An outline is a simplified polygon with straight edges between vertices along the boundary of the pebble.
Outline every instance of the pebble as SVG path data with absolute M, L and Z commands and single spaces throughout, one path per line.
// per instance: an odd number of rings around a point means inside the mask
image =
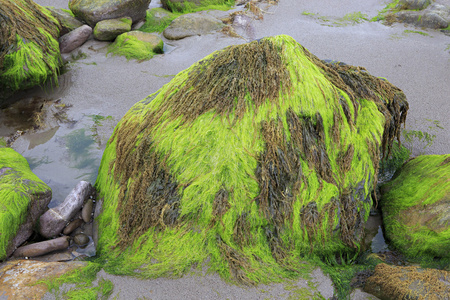
M 78 233 L 80 234 L 75 235 L 73 239 L 74 243 L 80 246 L 83 246 L 89 243 L 89 237 L 86 235 L 82 233 Z
M 82 217 L 84 221 L 84 222 L 89 223 L 90 221 L 93 210 L 93 200 L 91 199 L 89 199 L 84 206 L 82 210 Z
M 76 219 L 72 221 L 64 228 L 63 233 L 64 235 L 68 235 L 74 231 L 76 229 L 81 226 L 84 222 L 82 219 Z

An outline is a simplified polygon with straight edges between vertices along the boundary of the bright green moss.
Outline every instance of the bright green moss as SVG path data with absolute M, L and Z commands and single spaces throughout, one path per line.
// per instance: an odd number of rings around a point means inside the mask
M 448 216 L 450 212 L 450 204 L 449 200 L 450 190 L 450 155 L 428 155 L 418 157 L 405 164 L 394 176 L 393 180 L 382 187 L 384 191 L 382 198 L 383 219 L 387 236 L 393 245 L 406 254 L 414 257 L 426 255 L 431 255 L 449 258 L 450 240 L 450 229 Z
M 170 24 L 173 20 L 181 15 L 180 13 L 174 13 L 166 10 L 162 8 L 154 8 L 147 11 L 146 19 L 144 25 L 138 30 L 145 32 L 150 32 L 148 33 L 156 32 L 160 33 L 164 31 Z
M 296 277 L 307 265 L 301 262 L 303 257 L 312 253 L 324 257 L 357 253 L 364 223 L 367 219 L 372 201 L 370 195 L 376 181 L 381 145 L 392 138 L 385 134 L 386 118 L 380 111 L 385 109 L 392 100 L 375 98 L 371 99 L 356 98 L 339 76 L 290 37 L 282 35 L 243 45 L 229 47 L 214 53 L 180 73 L 157 92 L 133 106 L 118 125 L 104 152 L 96 185 L 104 200 L 103 211 L 99 218 L 100 230 L 99 251 L 108 261 L 105 268 L 111 272 L 149 278 L 163 275 L 180 276 L 194 266 L 206 266 L 226 279 L 249 283 L 271 282 Z M 153 197 L 164 184 L 178 187 L 175 193 L 162 198 L 163 204 L 150 204 L 160 200 Z M 380 85 L 388 83 L 354 69 L 343 67 L 356 80 L 377 80 Z M 141 203 L 138 199 L 143 196 L 134 190 L 141 188 L 144 195 Z M 242 76 L 243 68 L 254 76 Z M 224 94 L 231 99 L 214 100 Z M 243 92 L 232 96 L 234 90 Z
M 108 54 L 119 55 L 125 56 L 128 60 L 131 59 L 144 60 L 151 59 L 154 55 L 159 53 L 163 53 L 163 42 L 160 38 L 156 46 L 152 43 L 146 42 L 141 40 L 134 36 L 127 33 L 125 33 L 118 36 L 114 42 L 108 48 Z
M 0 238 L 0 260 L 6 259 L 6 251 L 9 243 L 14 237 L 19 227 L 26 219 L 31 197 L 36 193 L 43 192 L 50 189 L 47 185 L 40 180 L 37 176 L 32 173 L 25 158 L 11 148 L 0 148 Z
M 59 49 L 59 44 L 57 40 L 59 33 L 59 23 L 46 8 L 40 6 L 29 0 L 18 0 L 13 3 L 6 0 L 0 0 L 0 20 L 4 19 L 5 25 L 0 28 L 1 32 L 2 42 L 4 45 L 0 51 L 0 88 L 11 92 L 41 84 L 50 79 L 57 85 L 58 70 L 61 64 L 61 59 Z
M 202 0 L 198 6 L 195 3 L 187 1 L 181 2 L 170 2 L 170 0 L 163 0 L 163 5 L 168 9 L 173 12 L 189 13 L 198 11 L 207 10 L 227 10 L 231 8 L 235 2 L 234 0 Z

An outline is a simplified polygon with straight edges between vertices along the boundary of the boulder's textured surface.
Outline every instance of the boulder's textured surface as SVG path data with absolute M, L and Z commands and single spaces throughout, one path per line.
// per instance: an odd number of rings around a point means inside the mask
M 448 6 L 434 3 L 422 10 L 403 10 L 395 14 L 398 21 L 412 24 L 416 26 L 424 27 L 428 28 L 437 29 L 447 28 L 450 23 L 450 7 Z
M 301 254 L 314 252 L 324 257 L 359 251 L 365 221 L 372 204 L 371 193 L 376 182 L 380 150 L 389 148 L 405 120 L 408 104 L 402 91 L 386 81 L 370 75 L 364 68 L 335 64 L 325 64 L 290 37 L 283 35 L 229 47 L 211 54 L 180 73 L 160 90 L 134 105 L 119 123 L 104 152 L 96 186 L 104 200 L 102 213 L 99 218 L 99 249 L 117 273 L 139 272 L 139 276 L 150 277 L 165 274 L 180 275 L 194 264 L 201 265 L 209 259 L 208 266 L 226 278 L 248 283 L 276 280 L 301 269 Z
M 367 279 L 364 288 L 365 291 L 383 300 L 398 299 L 413 299 L 436 300 L 442 300 L 449 299 L 450 293 L 450 272 L 442 270 L 430 269 L 424 269 L 414 266 L 409 267 L 391 266 L 383 263 L 376 266 L 374 274 Z
M 15 1 L 5 0 L 0 0 L 0 92 L 0 107 L 6 98 L 19 89 L 25 89 L 43 83 L 51 77 L 56 83 L 58 72 L 61 62 L 58 41 L 60 26 L 58 21 L 53 17 L 49 11 L 30 0 L 19 0 Z
M 130 17 L 134 23 L 142 19 L 144 19 L 151 0 L 69 0 L 69 7 L 76 17 L 93 27 L 100 21 L 109 19 L 113 19 L 126 17 Z
M 382 193 L 381 204 L 386 234 L 396 248 L 409 255 L 416 256 L 427 254 L 442 257 L 450 257 L 450 154 L 445 155 L 434 155 L 420 156 L 408 162 L 395 174 L 393 179 L 381 188 Z
M 30 170 L 28 163 L 25 158 L 11 148 L 0 148 L 0 261 L 11 255 L 13 251 L 30 237 L 35 226 L 40 216 L 46 209 L 52 197 L 51 189 L 34 174 Z
M 42 262 L 30 260 L 15 260 L 0 265 L 0 297 L 6 297 L 6 299 L 24 300 L 33 299 L 43 299 L 45 294 L 47 291 L 47 285 L 43 283 L 38 284 L 38 281 L 43 280 L 47 280 L 54 277 L 59 277 L 64 274 L 71 271 L 82 267 L 87 264 L 83 262 L 77 262 L 75 261 L 66 263 L 56 262 Z
M 138 31 L 129 31 L 131 32 L 124 33 L 118 36 L 114 42 L 110 45 L 108 49 L 108 53 L 112 53 L 114 55 L 122 55 L 130 59 L 134 59 L 143 60 L 152 58 L 155 54 L 159 53 L 163 53 L 163 48 L 164 44 L 161 38 L 157 35 L 149 33 Z
M 173 20 L 171 24 L 165 29 L 163 33 L 165 38 L 172 40 L 176 40 L 191 36 L 205 34 L 213 32 L 219 30 L 225 26 L 221 21 L 211 16 L 195 13 L 183 15 Z
M 54 251 L 67 249 L 69 246 L 69 239 L 66 235 L 61 237 L 57 238 L 36 243 L 29 244 L 25 246 L 20 247 L 14 252 L 13 257 L 34 257 L 43 255 Z
M 83 25 L 79 27 L 62 36 L 59 40 L 61 53 L 68 53 L 79 47 L 85 43 L 88 39 L 92 33 L 92 28 L 87 25 Z
M 124 17 L 126 18 L 104 20 L 97 23 L 94 29 L 94 36 L 97 40 L 106 41 L 111 41 L 115 39 L 119 35 L 123 33 L 127 32 L 131 30 L 132 20 L 128 17 Z
M 50 7 L 46 7 L 51 13 L 59 22 L 61 26 L 60 36 L 61 34 L 61 36 L 83 25 L 83 23 L 77 19 L 68 11 L 58 8 Z

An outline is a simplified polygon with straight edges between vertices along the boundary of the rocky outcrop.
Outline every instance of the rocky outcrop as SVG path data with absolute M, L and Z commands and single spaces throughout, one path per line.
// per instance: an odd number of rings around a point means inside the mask
M 61 53 L 68 53 L 74 50 L 84 44 L 88 39 L 92 33 L 92 29 L 91 27 L 87 25 L 83 25 L 68 33 L 62 36 L 59 40 Z
M 97 219 L 99 223 L 99 251 L 118 273 L 139 272 L 140 277 L 153 277 L 168 274 L 180 275 L 194 265 L 201 265 L 208 260 L 209 271 L 216 271 L 226 278 L 245 283 L 278 280 L 302 268 L 294 262 L 301 262 L 301 253 L 314 253 L 326 258 L 360 251 L 365 223 L 372 203 L 371 193 L 377 182 L 378 165 L 383 149 L 387 152 L 405 120 L 408 104 L 402 91 L 385 80 L 371 75 L 363 68 L 323 62 L 290 37 L 282 35 L 229 47 L 213 53 L 178 74 L 160 90 L 134 105 L 118 124 L 104 152 L 96 184 L 103 202 L 103 211 Z
M 126 17 L 130 17 L 134 23 L 142 19 L 144 19 L 151 0 L 107 0 L 109 1 L 101 0 L 69 0 L 69 7 L 75 16 L 89 25 L 93 27 L 100 21 L 109 19 L 113 19 Z
M 392 266 L 383 263 L 376 266 L 374 274 L 367 279 L 364 288 L 366 292 L 374 295 L 382 300 L 401 299 L 419 299 L 430 300 L 434 299 L 441 300 L 447 299 L 450 294 L 450 272 L 442 270 L 430 269 L 425 269 L 415 266 L 408 267 Z
M 201 35 L 213 32 L 222 29 L 225 25 L 219 20 L 213 17 L 207 15 L 203 15 L 198 13 L 189 14 L 183 15 L 173 20 L 171 24 L 165 29 L 163 33 L 165 38 L 172 40 L 176 40 L 191 36 L 197 35 Z
M 40 281 L 49 280 L 53 278 L 57 278 L 73 270 L 86 266 L 85 262 L 74 261 L 69 263 L 51 262 L 41 262 L 30 260 L 13 260 L 15 261 L 10 261 L 0 266 L 0 293 L 0 297 L 6 297 L 6 299 L 44 299 L 44 295 L 48 290 L 48 285 Z
M 36 4 L 31 0 L 19 0 L 15 1 L 5 0 L 0 0 L 0 46 L 0 89 L 0 107 L 2 107 L 4 100 L 18 90 L 32 87 L 43 83 L 51 78 L 56 83 L 59 68 L 61 64 L 61 59 L 58 42 L 60 26 L 58 21 L 54 18 L 48 10 Z
M 163 47 L 164 43 L 160 37 L 154 34 L 138 31 L 131 31 L 126 33 L 119 35 L 114 42 L 108 48 L 108 53 L 112 53 L 114 55 L 121 55 L 127 57 L 127 59 L 133 59 L 144 60 L 152 58 L 155 54 L 159 53 L 163 53 Z
M 427 255 L 450 258 L 450 154 L 446 155 L 432 155 L 420 156 L 406 163 L 394 176 L 392 180 L 381 188 L 382 195 L 381 204 L 386 235 L 393 246 L 412 257 Z
M 75 215 L 77 213 L 81 210 L 83 203 L 93 194 L 93 189 L 89 182 L 81 181 L 71 192 L 61 204 L 54 208 L 51 208 L 40 217 L 39 227 L 39 231 L 42 236 L 48 238 L 54 237 L 62 232 L 64 228 Z
M 50 201 L 52 196 L 51 189 L 35 175 L 31 171 L 25 158 L 11 148 L 2 148 L 0 147 L 0 247 L 0 261 L 10 256 L 14 250 L 30 237 L 37 222 L 40 216 L 45 210 Z
M 101 21 L 96 24 L 94 30 L 94 38 L 98 40 L 105 41 L 112 41 L 119 35 L 123 33 L 131 31 L 132 20 L 128 16 L 124 18 L 116 19 L 110 19 Z

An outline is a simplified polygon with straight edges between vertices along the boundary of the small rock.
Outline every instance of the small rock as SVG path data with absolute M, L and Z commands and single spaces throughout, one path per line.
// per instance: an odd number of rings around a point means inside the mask
M 57 250 L 61 250 L 65 249 L 69 247 L 69 237 L 65 236 L 50 240 L 49 240 L 20 247 L 13 253 L 13 257 L 33 257 L 43 255 Z
M 73 218 L 76 213 L 80 210 L 83 203 L 89 196 L 92 192 L 93 189 L 90 183 L 85 181 L 81 181 L 77 185 L 60 205 L 54 208 L 50 209 L 40 217 L 39 230 L 40 234 L 45 237 L 48 238 L 55 236 L 62 232 L 63 229 L 67 222 Z
M 88 236 L 82 233 L 78 233 L 80 234 L 75 235 L 73 239 L 74 243 L 78 245 L 79 246 L 83 246 L 89 243 L 89 241 L 90 241 Z
M 119 35 L 123 33 L 127 32 L 131 30 L 132 20 L 128 17 L 124 17 L 126 18 L 104 20 L 97 23 L 94 29 L 94 38 L 101 41 L 111 41 L 115 39 Z
M 68 53 L 79 47 L 86 42 L 89 37 L 92 33 L 92 29 L 91 27 L 87 25 L 83 25 L 64 35 L 59 39 L 60 47 L 60 52 L 63 53 Z
M 176 40 L 191 36 L 198 35 L 206 34 L 212 32 L 222 29 L 224 26 L 223 22 L 213 17 L 207 15 L 203 15 L 198 13 L 193 13 L 189 14 L 183 15 L 172 21 L 172 22 L 163 32 L 165 38 L 172 40 Z
M 74 231 L 76 229 L 81 226 L 84 222 L 82 219 L 76 219 L 71 222 L 64 228 L 63 233 L 64 235 L 68 235 Z
M 82 219 L 85 221 L 83 222 L 89 223 L 90 221 L 93 210 L 93 200 L 91 199 L 89 199 L 84 206 L 82 210 Z

